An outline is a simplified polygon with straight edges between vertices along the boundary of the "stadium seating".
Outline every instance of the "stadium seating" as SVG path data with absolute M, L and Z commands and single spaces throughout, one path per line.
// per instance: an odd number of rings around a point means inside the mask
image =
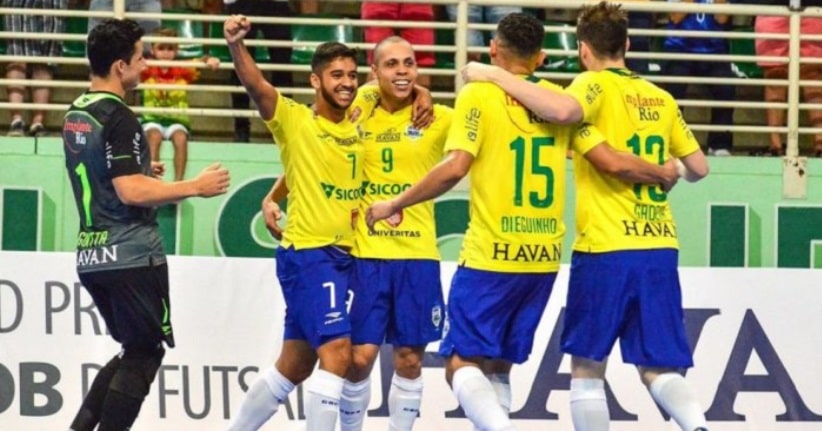
M 184 19 L 183 20 L 173 19 L 162 19 L 162 27 L 175 30 L 179 38 L 204 38 L 203 22 Z M 205 54 L 204 46 L 200 44 L 181 42 L 179 46 L 177 57 L 180 59 L 194 59 L 203 57 Z M 184 14 L 195 14 L 196 12 L 189 10 L 185 10 L 165 9 L 163 13 Z
M 764 76 L 761 69 L 755 62 L 739 61 L 732 62 L 732 68 L 738 77 L 753 79 L 760 79 Z M 740 39 L 739 38 L 729 39 L 730 55 L 743 55 L 752 56 L 756 55 L 755 46 L 755 39 L 749 38 Z M 742 32 L 753 33 L 753 27 L 739 27 L 734 29 L 734 32 Z
M 88 35 L 88 18 L 82 17 L 66 17 L 64 22 L 65 24 L 65 31 L 70 34 L 79 35 Z M 70 57 L 86 57 L 85 41 L 64 41 L 62 48 L 63 56 Z
M 573 30 L 569 32 L 556 32 L 548 29 L 542 46 L 546 49 L 563 50 L 576 53 L 578 49 L 578 44 L 576 34 Z M 553 72 L 565 72 L 576 73 L 580 71 L 579 60 L 576 55 L 558 55 L 549 53 L 546 58 L 546 62 L 543 67 L 546 71 Z M 559 26 L 567 29 L 571 29 L 574 27 L 567 23 L 548 21 L 544 23 L 547 26 Z
M 300 42 L 322 42 L 335 41 L 348 44 L 356 42 L 354 31 L 351 25 L 346 24 L 346 19 L 337 16 L 326 14 L 320 14 L 318 15 L 301 15 L 301 17 L 326 18 L 336 19 L 339 23 L 335 25 L 314 25 L 292 24 L 291 28 L 292 38 L 295 43 Z M 314 46 L 295 46 L 292 51 L 291 60 L 292 64 L 299 64 L 303 65 L 310 64 L 315 48 Z

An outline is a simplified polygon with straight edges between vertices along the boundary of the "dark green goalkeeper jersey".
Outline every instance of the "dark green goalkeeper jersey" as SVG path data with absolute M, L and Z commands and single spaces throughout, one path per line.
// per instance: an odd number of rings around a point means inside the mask
M 119 176 L 132 175 L 152 175 L 149 151 L 145 136 L 135 115 L 119 96 L 105 92 L 88 92 L 76 99 L 65 116 L 62 133 L 67 171 L 79 213 L 80 227 L 77 242 L 77 269 L 79 273 L 155 265 L 165 263 L 165 257 L 156 222 L 155 209 L 124 204 L 119 198 L 114 187 L 113 179 Z

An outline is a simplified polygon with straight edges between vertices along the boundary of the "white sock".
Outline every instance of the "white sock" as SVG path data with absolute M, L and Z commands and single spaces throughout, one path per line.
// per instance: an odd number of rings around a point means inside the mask
M 264 371 L 257 380 L 249 389 L 237 415 L 230 426 L 229 431 L 253 431 L 259 429 L 271 416 L 277 412 L 279 405 L 285 401 L 289 393 L 296 387 L 273 366 Z
M 364 419 L 370 400 L 371 391 L 370 390 L 370 377 L 364 380 L 356 383 L 345 380 L 339 406 L 340 426 L 340 431 L 361 431 L 363 428 Z
M 453 391 L 461 406 L 476 428 L 487 431 L 502 431 L 515 430 L 508 416 L 501 406 L 493 387 L 488 379 L 478 368 L 471 366 L 465 366 L 455 371 L 452 380 Z
M 422 377 L 411 379 L 404 378 L 394 373 L 392 379 L 392 383 L 389 391 L 388 398 L 389 416 L 390 414 L 389 427 L 389 431 L 410 431 L 418 415 L 421 402 L 423 387 L 423 382 Z
M 650 392 L 653 398 L 676 422 L 684 430 L 691 431 L 701 427 L 707 427 L 704 412 L 691 385 L 679 373 L 671 372 L 662 374 L 656 377 L 649 387 Z
M 609 428 L 609 412 L 604 387 L 604 380 L 600 379 L 576 378 L 572 378 L 570 389 L 570 403 L 572 420 L 575 431 L 607 431 Z
M 489 374 L 488 378 L 496 394 L 499 403 L 507 415 L 510 413 L 512 399 L 510 381 L 510 374 L 502 374 L 496 373 L 494 374 Z
M 307 389 L 306 406 L 306 431 L 334 431 L 337 420 L 340 400 L 344 384 L 344 379 L 329 372 L 318 368 L 313 374 L 309 381 Z

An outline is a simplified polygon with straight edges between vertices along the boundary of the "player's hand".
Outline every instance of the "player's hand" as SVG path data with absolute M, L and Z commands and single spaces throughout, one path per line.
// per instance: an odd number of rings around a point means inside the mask
M 243 15 L 232 15 L 224 22 L 224 36 L 227 42 L 231 44 L 236 43 L 242 40 L 250 30 L 251 26 L 251 23 L 248 18 Z
M 362 114 L 362 109 L 358 106 L 350 110 L 349 117 L 349 121 L 353 123 L 357 123 Z
M 465 65 L 460 72 L 463 79 L 466 83 L 471 82 L 485 82 L 492 81 L 494 74 L 498 72 L 499 68 L 495 66 L 472 61 Z
M 394 202 L 395 201 L 376 201 L 366 210 L 366 223 L 370 231 L 374 232 L 374 227 L 377 222 L 388 218 L 398 211 Z
M 278 223 L 282 218 L 283 214 L 279 205 L 267 196 L 262 200 L 261 210 L 265 221 L 266 227 L 272 236 L 279 241 L 282 241 L 283 230 Z
M 217 70 L 220 64 L 220 62 L 219 58 L 215 57 L 208 56 L 205 60 L 205 64 L 212 70 Z
M 214 163 L 201 171 L 194 180 L 197 190 L 197 196 L 204 197 L 211 197 L 226 193 L 230 184 L 230 176 L 228 170 L 219 163 Z
M 418 129 L 423 129 L 428 127 L 434 120 L 433 99 L 429 90 L 422 86 L 416 85 L 414 88 L 415 95 L 412 107 L 412 122 L 414 127 Z
M 665 172 L 665 181 L 663 181 L 662 186 L 663 190 L 667 192 L 673 189 L 680 177 L 678 166 L 681 162 L 675 158 L 671 158 L 663 165 L 663 169 Z
M 160 179 L 165 173 L 165 164 L 164 162 L 156 161 L 152 161 L 151 164 L 151 173 L 154 178 Z

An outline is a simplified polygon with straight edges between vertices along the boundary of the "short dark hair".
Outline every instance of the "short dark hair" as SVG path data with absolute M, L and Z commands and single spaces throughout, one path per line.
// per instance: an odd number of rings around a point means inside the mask
M 498 23 L 496 35 L 500 43 L 510 52 L 522 59 L 527 59 L 532 57 L 541 51 L 545 35 L 545 31 L 543 25 L 538 19 L 531 15 L 523 13 L 511 13 L 502 18 Z
M 624 58 L 628 34 L 628 20 L 626 12 L 621 9 L 621 5 L 604 1 L 594 5 L 586 5 L 581 8 L 577 22 L 577 37 L 579 41 L 584 42 L 593 50 L 594 55 L 611 59 Z
M 90 30 L 87 39 L 87 55 L 93 76 L 108 77 L 112 65 L 119 59 L 129 63 L 135 51 L 135 44 L 140 40 L 144 33 L 143 29 L 133 20 L 125 19 L 121 20 L 115 19 L 106 19 Z
M 350 58 L 357 64 L 357 50 L 338 42 L 327 42 L 318 46 L 315 51 L 312 58 L 311 67 L 313 73 L 318 74 L 329 64 L 333 61 L 339 58 Z

